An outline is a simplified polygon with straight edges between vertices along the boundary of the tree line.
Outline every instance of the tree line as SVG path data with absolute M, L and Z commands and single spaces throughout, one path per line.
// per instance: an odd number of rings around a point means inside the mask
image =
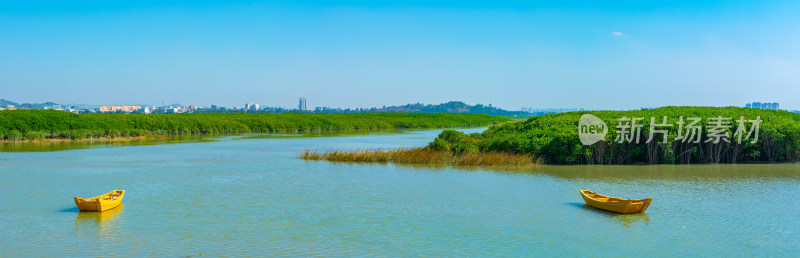
M 182 135 L 205 134 L 299 132 L 317 132 L 362 129 L 370 130 L 381 129 L 464 127 L 481 126 L 507 121 L 509 119 L 483 114 L 413 113 L 366 113 L 344 114 L 290 113 L 194 113 L 145 115 L 141 114 L 75 114 L 67 112 L 51 110 L 0 110 L 0 137 L 4 140 L 81 139 L 107 137 L 129 137 L 155 135 Z
M 456 131 L 445 131 L 428 146 L 435 149 L 447 149 L 459 152 L 472 152 L 489 151 L 531 154 L 551 164 L 667 164 L 769 162 L 800 162 L 800 114 L 776 110 L 765 110 L 735 107 L 663 107 L 663 108 L 629 111 L 583 111 L 553 114 L 530 118 L 525 121 L 515 122 L 491 127 L 486 132 L 467 135 Z M 609 127 L 604 140 L 589 145 L 582 144 L 579 139 L 579 119 L 585 114 L 590 114 L 599 118 Z M 623 119 L 642 117 L 640 142 L 620 140 L 618 132 L 620 121 L 628 121 Z M 696 125 L 702 138 L 698 141 L 685 141 L 687 124 L 679 124 L 681 117 L 687 121 L 691 118 L 701 118 Z M 737 137 L 738 121 L 742 117 L 747 120 L 745 133 L 750 133 L 751 138 L 740 142 Z M 652 116 L 657 124 L 663 124 L 663 117 L 667 117 L 670 127 L 654 127 L 655 140 L 648 141 Z M 719 117 L 728 118 L 729 127 L 717 128 L 715 120 Z M 748 121 L 760 119 L 757 138 L 750 130 L 754 125 Z M 709 135 L 728 135 L 717 142 L 715 138 L 709 141 Z M 665 129 L 667 142 L 662 142 Z

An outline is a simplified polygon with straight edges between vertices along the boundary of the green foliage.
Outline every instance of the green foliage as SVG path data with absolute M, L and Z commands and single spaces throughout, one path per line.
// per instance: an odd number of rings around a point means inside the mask
M 66 139 L 79 139 L 103 137 L 120 137 L 143 136 L 155 134 L 164 135 L 214 134 L 235 133 L 312 132 L 361 129 L 428 128 L 463 127 L 479 126 L 508 121 L 504 118 L 481 114 L 419 113 L 358 113 L 336 114 L 304 113 L 216 113 L 162 114 L 147 115 L 143 114 L 75 114 L 67 112 L 51 110 L 0 110 L 0 136 L 3 140 Z
M 428 145 L 428 148 L 441 151 L 451 151 L 457 154 L 476 153 L 480 152 L 480 149 L 478 145 L 478 141 L 474 137 L 480 136 L 479 132 L 468 135 L 462 132 L 454 130 L 444 130 L 436 139 Z
M 21 140 L 23 139 L 23 135 L 20 131 L 16 130 L 11 130 L 11 131 L 5 134 L 6 139 L 11 140 Z
M 450 143 L 447 142 L 447 141 L 440 138 L 436 138 L 433 142 L 429 143 L 428 148 L 439 151 L 449 151 L 450 149 Z
M 453 130 L 444 130 L 443 132 L 439 134 L 438 138 L 440 138 L 451 144 L 456 143 L 458 143 L 465 139 L 468 136 L 464 133 L 459 131 Z
M 629 111 L 584 111 L 563 113 L 532 117 L 525 121 L 507 123 L 491 127 L 483 133 L 466 136 L 450 132 L 443 132 L 430 146 L 447 143 L 447 147 L 455 151 L 465 149 L 473 150 L 469 146 L 476 146 L 481 151 L 509 152 L 531 154 L 553 164 L 622 164 L 645 163 L 653 164 L 698 163 L 775 162 L 797 162 L 800 158 L 800 114 L 783 111 L 767 110 L 733 107 L 663 107 L 663 108 Z M 605 140 L 589 146 L 581 145 L 578 136 L 578 121 L 583 114 L 591 114 L 603 120 L 610 128 Z M 614 140 L 618 119 L 622 117 L 643 117 L 640 144 L 628 143 L 619 143 Z M 680 117 L 702 117 L 701 143 L 686 143 L 676 140 L 678 128 L 676 123 Z M 718 144 L 706 143 L 708 118 L 719 116 L 732 118 L 731 128 L 727 130 L 731 142 L 722 142 Z M 734 134 L 738 126 L 737 120 L 741 117 L 750 120 L 760 116 L 762 120 L 757 144 L 747 140 L 738 145 Z M 655 117 L 658 124 L 665 115 L 672 127 L 655 129 L 667 129 L 669 133 L 667 143 L 660 143 L 660 134 L 654 134 L 654 144 L 645 144 L 650 132 L 650 118 Z M 746 122 L 748 129 L 752 125 Z
M 459 142 L 461 143 L 457 143 L 453 144 L 451 150 L 455 153 L 459 154 L 472 153 L 478 153 L 479 149 L 477 145 L 473 143 L 467 142 Z

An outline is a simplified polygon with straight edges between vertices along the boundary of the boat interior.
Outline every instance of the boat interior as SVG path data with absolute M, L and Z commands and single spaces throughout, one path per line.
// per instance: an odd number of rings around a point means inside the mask
M 113 200 L 117 199 L 120 195 L 121 194 L 120 191 L 116 191 L 108 195 L 102 197 L 102 199 L 107 200 Z
M 624 199 L 616 197 L 611 197 L 599 194 L 589 191 L 584 191 L 585 194 L 589 197 L 598 201 L 605 202 L 611 202 L 624 201 L 628 199 Z M 641 200 L 631 200 L 632 203 L 641 202 L 645 202 L 646 200 L 647 199 L 643 199 Z

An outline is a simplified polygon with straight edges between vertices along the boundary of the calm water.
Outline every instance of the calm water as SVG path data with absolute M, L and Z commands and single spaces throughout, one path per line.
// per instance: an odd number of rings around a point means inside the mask
M 172 140 L 167 144 L 64 145 L 53 147 L 3 146 L 0 163 L 0 257 L 19 256 L 137 255 L 156 256 L 326 255 L 385 256 L 495 256 L 567 255 L 616 256 L 800 256 L 800 164 L 762 165 L 596 166 L 546 166 L 526 173 L 470 168 L 433 168 L 384 164 L 350 164 L 300 160 L 295 157 L 304 150 L 393 148 L 423 146 L 442 130 L 426 130 L 325 136 L 283 135 L 256 135 Z M 646 214 L 616 215 L 585 206 L 577 190 L 588 189 L 610 195 L 631 198 L 655 198 Z M 72 196 L 91 197 L 114 189 L 125 189 L 124 206 L 104 213 L 79 213 L 74 206 Z

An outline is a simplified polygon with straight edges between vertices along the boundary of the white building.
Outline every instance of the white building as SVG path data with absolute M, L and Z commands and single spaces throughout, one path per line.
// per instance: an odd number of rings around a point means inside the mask
M 259 110 L 260 107 L 259 104 L 247 103 L 245 105 L 243 110 L 246 111 L 255 111 Z

